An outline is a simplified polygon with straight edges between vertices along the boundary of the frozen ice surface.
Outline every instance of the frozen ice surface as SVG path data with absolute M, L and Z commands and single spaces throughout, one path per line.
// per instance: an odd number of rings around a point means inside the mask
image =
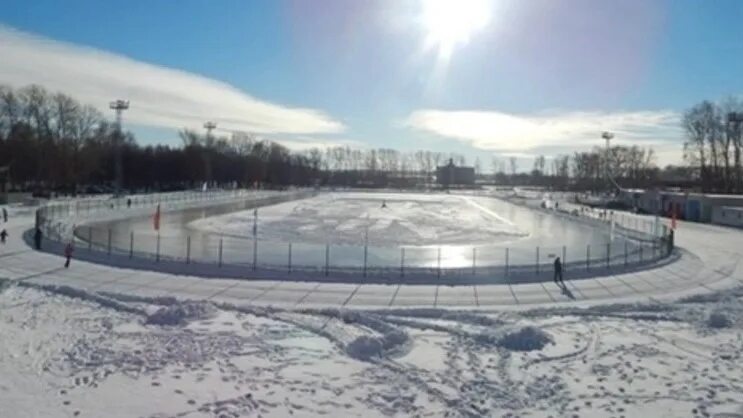
M 258 239 L 269 241 L 363 245 L 367 236 L 369 244 L 378 246 L 417 245 L 466 245 L 490 243 L 497 237 L 519 237 L 527 234 L 505 218 L 464 196 L 437 194 L 353 193 L 326 193 L 315 197 L 260 208 L 258 212 Z M 254 210 L 249 210 L 192 221 L 188 227 L 226 235 L 252 237 L 254 218 Z

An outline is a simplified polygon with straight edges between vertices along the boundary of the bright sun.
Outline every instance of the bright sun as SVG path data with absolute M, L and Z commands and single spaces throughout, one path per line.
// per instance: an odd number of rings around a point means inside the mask
M 490 0 L 422 0 L 422 21 L 427 33 L 427 44 L 437 47 L 440 55 L 448 57 L 456 45 L 467 43 L 474 32 L 483 28 L 489 23 L 490 11 Z

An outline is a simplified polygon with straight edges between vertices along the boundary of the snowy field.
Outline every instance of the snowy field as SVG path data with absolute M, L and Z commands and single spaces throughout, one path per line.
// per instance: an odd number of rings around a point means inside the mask
M 258 220 L 258 236 L 261 240 L 277 242 L 297 242 L 327 244 L 363 245 L 368 232 L 368 243 L 375 246 L 424 245 L 473 245 L 529 235 L 507 219 L 467 197 L 441 194 L 349 193 L 330 193 L 311 198 L 269 206 L 259 209 Z M 229 236 L 252 237 L 254 218 L 253 210 L 249 210 L 196 220 L 188 224 L 190 228 Z
M 568 307 L 517 312 L 474 313 L 431 309 L 410 311 L 361 312 L 348 310 L 280 310 L 200 303 L 179 303 L 169 298 L 148 299 L 112 294 L 90 294 L 64 287 L 52 289 L 29 282 L 0 283 L 0 417 L 316 417 L 390 416 L 409 417 L 665 417 L 743 417 L 743 307 L 743 288 L 674 302 L 582 308 Z

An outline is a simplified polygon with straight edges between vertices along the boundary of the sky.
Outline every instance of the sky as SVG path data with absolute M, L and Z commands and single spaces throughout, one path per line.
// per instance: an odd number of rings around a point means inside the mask
M 123 121 L 142 143 L 180 144 L 177 132 L 183 128 L 202 130 L 205 120 L 217 121 L 219 134 L 242 131 L 279 142 L 294 150 L 338 145 L 411 151 L 419 149 L 466 154 L 470 163 L 479 157 L 484 171 L 490 171 L 492 158 L 518 157 L 521 169 L 529 169 L 535 155 L 555 156 L 602 146 L 601 131 L 614 132 L 613 144 L 653 146 L 659 166 L 681 162 L 684 137 L 680 125 L 680 113 L 702 100 L 720 100 L 743 93 L 743 2 L 736 0 L 560 0 L 326 0 L 176 1 L 0 0 L 0 83 L 15 87 L 36 84 L 67 93 L 113 117 L 107 103 L 117 98 L 131 101 Z

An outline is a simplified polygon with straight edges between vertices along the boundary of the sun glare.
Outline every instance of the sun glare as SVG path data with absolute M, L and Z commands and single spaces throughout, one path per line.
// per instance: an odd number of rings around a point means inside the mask
M 456 45 L 467 43 L 474 32 L 483 28 L 488 24 L 490 17 L 490 0 L 422 0 L 422 21 L 427 33 L 427 44 L 438 48 L 440 55 L 449 56 Z

